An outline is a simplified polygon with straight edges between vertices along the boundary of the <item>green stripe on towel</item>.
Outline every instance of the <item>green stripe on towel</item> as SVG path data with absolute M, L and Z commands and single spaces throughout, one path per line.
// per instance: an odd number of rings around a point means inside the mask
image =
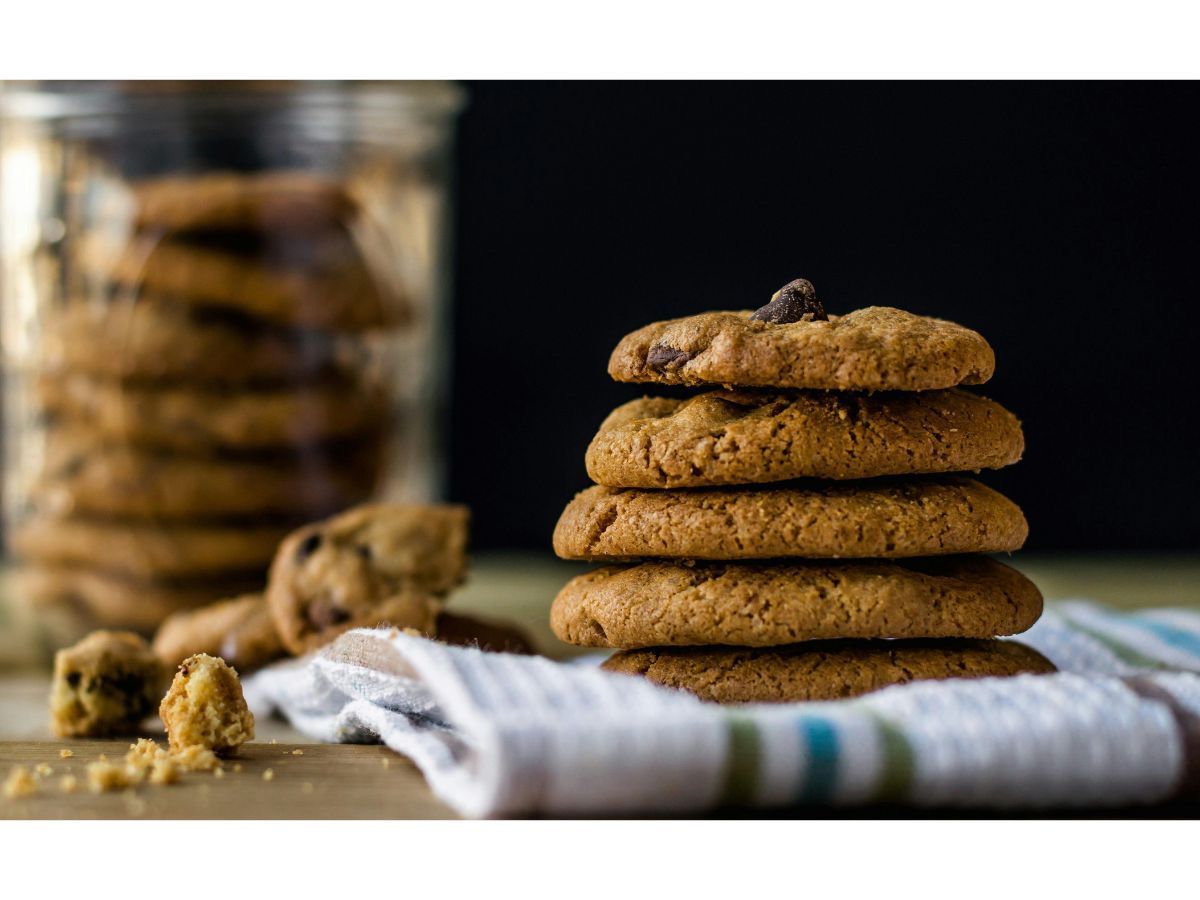
M 911 743 L 901 730 L 882 717 L 872 714 L 871 716 L 877 729 L 882 751 L 881 767 L 878 781 L 873 798 L 876 802 L 895 803 L 903 802 L 908 799 L 912 785 L 914 772 L 915 756 Z
M 726 717 L 729 733 L 729 753 L 724 786 L 721 794 L 722 802 L 731 805 L 749 805 L 754 801 L 759 781 L 760 753 L 760 737 L 757 726 L 751 719 L 731 713 Z

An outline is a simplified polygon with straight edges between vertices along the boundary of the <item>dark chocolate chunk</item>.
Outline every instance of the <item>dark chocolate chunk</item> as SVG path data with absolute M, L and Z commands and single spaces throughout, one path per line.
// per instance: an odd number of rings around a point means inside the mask
M 315 532 L 303 540 L 298 546 L 296 550 L 296 556 L 297 562 L 302 563 L 319 548 L 322 542 L 322 537 L 319 532 Z
M 661 370 L 675 370 L 693 358 L 694 354 L 666 346 L 657 345 L 651 347 L 647 353 L 646 364 L 649 368 Z
M 806 319 L 811 320 L 828 320 L 828 316 L 816 295 L 814 286 L 807 279 L 796 279 L 786 285 L 773 295 L 770 302 L 752 313 L 750 319 L 777 324 L 793 323 Z

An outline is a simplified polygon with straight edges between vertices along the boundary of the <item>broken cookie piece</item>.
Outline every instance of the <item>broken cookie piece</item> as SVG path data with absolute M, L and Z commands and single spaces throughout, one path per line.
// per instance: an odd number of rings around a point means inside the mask
M 73 646 L 59 651 L 56 655 L 50 705 L 52 730 L 61 737 L 105 736 L 136 733 L 141 722 L 152 713 L 162 692 L 164 669 L 144 639 L 130 632 L 96 631 Z
M 153 650 L 166 666 L 176 666 L 184 659 L 197 653 L 207 653 L 221 658 L 243 673 L 260 667 L 285 655 L 285 651 L 277 635 L 264 594 L 252 593 L 195 609 L 177 612 L 162 622 L 153 640 Z
M 185 756 L 196 751 L 191 748 L 211 751 L 218 756 L 232 754 L 240 745 L 254 737 L 254 718 L 245 701 L 237 672 L 220 658 L 197 653 L 182 662 L 158 710 L 164 722 L 173 755 Z

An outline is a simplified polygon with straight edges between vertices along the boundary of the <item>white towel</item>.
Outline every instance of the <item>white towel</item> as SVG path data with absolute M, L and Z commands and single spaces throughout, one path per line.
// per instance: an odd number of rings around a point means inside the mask
M 330 742 L 382 742 L 416 762 L 437 796 L 467 816 L 701 811 L 723 805 L 863 804 L 876 802 L 1006 808 L 1105 806 L 1160 802 L 1195 790 L 1200 749 L 1200 614 L 1178 609 L 1119 614 L 1082 601 L 1052 605 L 1036 626 L 1019 638 L 1054 661 L 1059 674 L 911 683 L 854 699 L 828 702 L 721 707 L 634 677 L 607 673 L 588 662 L 567 663 L 453 647 L 387 630 L 351 631 L 315 656 L 269 668 L 246 680 L 247 697 L 257 715 L 279 711 L 307 736 Z

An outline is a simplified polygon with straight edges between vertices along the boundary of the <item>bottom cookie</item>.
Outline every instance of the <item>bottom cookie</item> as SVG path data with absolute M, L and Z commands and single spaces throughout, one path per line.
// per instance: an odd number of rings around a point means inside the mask
M 912 681 L 1050 673 L 1056 668 L 1037 651 L 1013 641 L 989 640 L 961 640 L 847 641 L 812 642 L 772 648 L 748 649 L 703 647 L 689 648 L 660 648 L 617 652 L 602 665 L 608 671 L 642 676 L 659 685 L 688 691 L 706 702 L 728 703 L 824 701 L 853 697 L 893 685 Z

